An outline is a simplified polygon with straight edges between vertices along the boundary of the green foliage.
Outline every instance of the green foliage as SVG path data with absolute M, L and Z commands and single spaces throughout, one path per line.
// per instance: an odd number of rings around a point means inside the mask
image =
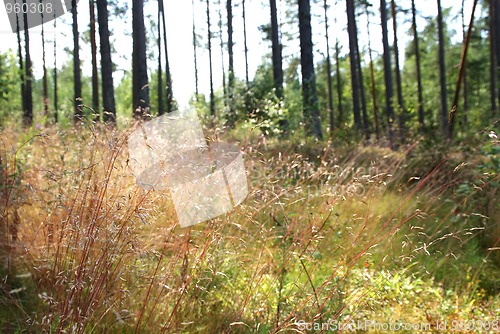
M 21 114 L 21 96 L 20 71 L 17 65 L 17 57 L 11 52 L 0 54 L 0 124 L 4 124 L 8 121 L 11 121 L 19 118 Z

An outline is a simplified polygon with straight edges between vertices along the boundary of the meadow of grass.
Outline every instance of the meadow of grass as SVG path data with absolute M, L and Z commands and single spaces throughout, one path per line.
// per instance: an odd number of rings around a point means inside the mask
M 405 145 L 397 152 L 375 145 L 334 142 L 305 143 L 298 140 L 267 139 L 251 128 L 228 134 L 226 139 L 236 143 L 243 149 L 250 193 L 246 201 L 228 214 L 188 228 L 179 228 L 169 191 L 145 191 L 137 187 L 128 165 L 126 132 L 84 125 L 77 129 L 48 128 L 23 130 L 15 127 L 2 129 L 0 141 L 0 330 L 7 333 L 39 332 L 102 333 L 256 333 L 348 331 L 382 332 L 385 324 L 406 324 L 406 332 L 417 332 L 407 325 L 422 326 L 423 331 L 499 332 L 500 324 L 500 227 L 499 202 L 500 143 L 493 132 L 483 131 L 457 145 L 439 144 L 422 140 Z M 362 327 L 369 321 L 380 325 Z

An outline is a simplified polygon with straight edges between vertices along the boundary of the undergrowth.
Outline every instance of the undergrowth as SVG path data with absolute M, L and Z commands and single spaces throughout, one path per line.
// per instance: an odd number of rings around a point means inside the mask
M 72 131 L 51 127 L 41 130 L 5 130 L 0 136 L 0 328 L 4 332 L 57 332 L 162 333 L 185 332 L 214 333 L 258 333 L 327 331 L 335 326 L 358 324 L 357 330 L 377 332 L 377 327 L 360 328 L 358 321 L 422 324 L 435 331 L 444 323 L 476 321 L 498 325 L 500 311 L 499 282 L 500 220 L 498 202 L 500 145 L 494 132 L 483 132 L 454 149 L 420 141 L 395 152 L 375 145 L 350 145 L 327 142 L 305 144 L 295 140 L 285 142 L 256 135 L 250 129 L 242 136 L 233 134 L 243 149 L 250 193 L 247 199 L 230 213 L 189 228 L 180 229 L 169 193 L 138 189 L 128 166 L 127 132 L 85 125 Z

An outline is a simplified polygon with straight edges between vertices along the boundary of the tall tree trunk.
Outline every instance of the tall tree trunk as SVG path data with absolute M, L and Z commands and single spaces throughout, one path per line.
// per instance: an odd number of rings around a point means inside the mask
M 469 26 L 465 41 L 463 42 L 458 74 L 458 77 L 456 83 L 455 90 L 453 98 L 451 112 L 450 110 L 448 121 L 447 133 L 446 133 L 449 140 L 453 138 L 454 130 L 454 122 L 458 104 L 459 100 L 460 90 L 462 83 L 465 66 L 467 57 L 468 49 L 470 44 L 476 8 L 479 0 L 474 0 L 473 5 Z
M 17 38 L 18 54 L 18 60 L 20 79 L 21 100 L 23 113 L 26 109 L 25 77 L 24 66 L 23 56 L 22 52 L 22 48 L 20 30 L 19 20 L 19 16 L 16 12 L 16 34 Z M 24 114 L 23 117 L 24 119 Z
M 167 35 L 166 28 L 165 9 L 163 0 L 159 0 L 160 2 L 160 7 L 162 19 L 163 33 L 163 41 L 165 53 L 165 63 L 166 85 L 166 109 L 167 113 L 173 112 L 173 88 L 172 79 L 169 62 L 167 42 L 166 35 Z
M 90 16 L 90 36 L 92 59 L 92 108 L 96 114 L 93 120 L 100 121 L 99 100 L 99 83 L 97 61 L 97 49 L 96 30 L 95 7 L 95 0 L 89 0 Z
M 54 79 L 53 83 L 54 103 L 54 120 L 56 124 L 58 121 L 58 84 L 57 62 L 57 39 L 58 38 L 54 37 L 53 46 L 54 66 L 53 75 Z M 53 17 L 54 25 L 54 31 L 57 31 L 57 26 L 56 11 L 54 11 L 54 19 Z
M 194 59 L 195 81 L 195 92 L 196 96 L 195 97 L 196 101 L 198 101 L 199 89 L 198 66 L 197 57 L 197 37 L 196 33 L 195 16 L 195 5 L 194 0 L 192 0 L 192 33 L 193 51 Z
M 81 107 L 82 103 L 82 96 L 81 73 L 79 51 L 79 36 L 77 15 L 77 11 L 76 0 L 72 0 L 72 8 L 71 10 L 72 14 L 73 48 L 73 64 L 74 86 L 74 119 L 75 123 L 82 121 L 83 116 L 83 112 Z
M 437 0 L 438 13 L 437 17 L 438 33 L 438 44 L 439 51 L 438 55 L 439 65 L 440 78 L 441 100 L 441 114 L 440 121 L 443 134 L 446 135 L 448 130 L 448 111 L 447 98 L 446 75 L 445 53 L 444 42 L 444 28 L 442 15 L 441 0 Z
M 222 79 L 223 95 L 223 101 L 224 107 L 227 107 L 227 101 L 228 93 L 227 95 L 226 75 L 224 57 L 224 42 L 223 38 L 222 21 L 222 11 L 221 7 L 222 5 L 222 0 L 219 0 L 218 4 L 218 8 L 219 22 L 218 20 L 219 34 L 220 45 L 221 59 Z
M 214 96 L 213 77 L 212 54 L 212 48 L 211 41 L 212 37 L 210 19 L 210 5 L 209 7 L 210 0 L 206 0 L 207 26 L 208 43 L 209 59 L 209 64 L 210 86 L 210 114 L 214 119 L 215 115 L 215 105 Z
M 399 130 L 400 139 L 403 143 L 405 139 L 405 108 L 403 96 L 402 86 L 402 82 L 400 69 L 399 54 L 398 40 L 397 33 L 397 14 L 396 9 L 395 0 L 391 0 L 391 9 L 393 24 L 393 32 L 394 36 L 393 43 L 395 63 L 395 72 L 397 92 L 398 103 L 399 121 Z
M 496 67 L 497 81 L 498 81 L 500 73 L 500 0 L 493 0 L 494 12 L 494 24 L 495 36 L 494 34 L 495 42 Z M 497 89 L 499 89 L 497 96 L 498 100 L 498 105 L 500 105 L 500 85 L 498 85 Z
M 387 6 L 385 0 L 380 1 L 381 22 L 382 30 L 383 52 L 384 74 L 385 89 L 386 107 L 386 114 L 388 121 L 388 135 L 390 144 L 393 149 L 396 149 L 393 130 L 393 124 L 395 116 L 393 105 L 393 86 L 391 70 L 391 58 L 389 45 L 388 41 L 387 14 Z
M 322 134 L 321 123 L 318 104 L 316 87 L 314 66 L 311 24 L 311 17 L 310 4 L 309 0 L 299 0 L 298 3 L 301 58 L 302 82 L 303 108 L 304 115 L 306 126 L 306 134 L 314 136 L 318 139 L 322 139 Z
M 367 110 L 366 96 L 361 61 L 361 55 L 359 49 L 359 44 L 357 32 L 357 25 L 355 19 L 354 23 L 355 27 L 355 31 L 356 39 L 355 37 L 356 45 L 356 58 L 358 74 L 359 85 L 361 101 L 362 123 L 363 128 L 363 132 L 365 136 L 365 139 L 369 139 L 370 135 L 369 130 L 369 125 Z
M 495 53 L 495 36 L 496 32 L 494 28 L 495 6 L 494 8 L 493 1 L 495 0 L 489 0 L 489 31 L 490 53 L 490 102 L 492 115 L 496 115 L 497 107 L 496 100 L 497 102 L 496 89 L 496 59 L 497 55 Z
M 280 40 L 279 32 L 279 28 L 277 16 L 277 11 L 276 0 L 270 0 L 271 20 L 271 28 L 272 50 L 273 75 L 275 91 L 276 96 L 280 99 L 284 98 L 283 97 L 283 78 L 282 55 L 282 48 Z
M 415 0 L 412 0 L 411 4 L 412 8 L 412 20 L 413 40 L 415 52 L 415 61 L 417 81 L 418 116 L 420 131 L 422 132 L 425 128 L 424 112 L 423 103 L 423 92 L 421 74 L 420 54 L 419 41 L 417 26 L 416 19 L 416 15 Z
M 247 36 L 246 23 L 246 15 L 245 0 L 242 0 L 242 5 L 243 27 L 244 48 L 245 66 L 245 108 L 248 115 L 250 112 L 250 96 L 248 91 L 249 89 L 249 75 L 248 54 Z
M 24 76 L 25 82 L 24 100 L 25 100 L 23 115 L 23 124 L 26 126 L 31 126 L 33 122 L 33 111 L 32 88 L 32 65 L 30 53 L 30 46 L 28 26 L 28 17 L 26 11 L 23 15 L 24 25 L 25 49 L 25 72 Z M 27 5 L 26 0 L 23 0 L 23 5 Z
M 157 24 L 157 34 L 158 60 L 157 88 L 158 108 L 158 115 L 164 115 L 163 96 L 163 76 L 162 61 L 161 57 L 162 53 L 162 43 L 161 34 L 162 36 L 161 15 L 162 10 L 161 5 L 161 0 L 158 0 Z
M 354 124 L 357 130 L 362 130 L 360 108 L 359 83 L 358 72 L 357 49 L 355 15 L 354 0 L 346 0 L 346 10 L 348 22 L 349 49 L 351 74 L 352 92 L 353 110 Z
M 100 45 L 101 67 L 101 80 L 103 100 L 103 120 L 107 123 L 116 124 L 116 116 L 115 99 L 113 77 L 113 66 L 111 56 L 111 51 L 109 39 L 108 14 L 107 4 L 108 5 L 107 0 L 97 0 L 98 20 L 99 27 Z
M 337 92 L 338 102 L 338 112 L 339 112 L 338 116 L 338 121 L 337 123 L 339 127 L 342 124 L 343 120 L 343 104 L 342 100 L 343 90 L 343 86 L 340 69 L 340 60 L 339 51 L 340 53 L 339 42 L 337 38 L 336 40 L 335 47 L 336 69 Z
M 132 56 L 133 60 L 133 68 L 132 72 L 133 90 L 134 118 L 139 119 L 146 119 L 150 117 L 149 89 L 148 84 L 147 62 L 146 51 L 146 40 L 143 8 L 144 0 L 132 0 L 133 24 L 133 30 L 132 34 L 133 40 L 133 52 Z
M 365 11 L 367 19 L 367 23 L 368 45 L 369 60 L 370 82 L 370 88 L 372 99 L 372 108 L 374 120 L 374 125 L 376 137 L 378 139 L 380 138 L 380 134 L 378 116 L 377 95 L 376 97 L 375 81 L 373 61 L 371 44 L 370 23 L 370 13 L 368 9 L 368 5 L 365 6 Z
M 328 9 L 327 0 L 324 0 L 323 6 L 324 8 L 325 37 L 326 45 L 326 57 L 327 77 L 328 99 L 328 109 L 330 125 L 330 135 L 333 135 L 334 131 L 334 113 L 333 96 L 332 79 L 332 75 L 330 51 L 329 37 L 328 28 L 329 30 L 328 21 Z
M 234 65 L 233 42 L 233 25 L 232 2 L 231 0 L 227 0 L 226 4 L 227 10 L 227 25 L 228 41 L 227 39 L 228 47 L 228 91 L 229 117 L 230 125 L 236 121 L 236 117 L 234 107 Z
M 463 120 L 464 126 L 467 126 L 468 120 L 468 89 L 467 70 L 467 66 L 465 66 L 463 76 L 463 86 L 462 84 L 463 92 Z M 467 40 L 466 39 L 466 35 L 465 14 L 464 8 L 465 6 L 465 0 L 462 0 L 461 12 L 462 28 L 462 33 L 463 41 Z M 490 19 L 494 18 L 494 16 L 490 16 Z M 495 71 L 495 81 L 496 79 L 496 70 Z M 492 66 L 496 68 L 496 64 Z
M 42 49 L 42 54 L 43 82 L 43 97 L 44 117 L 47 122 L 48 120 L 49 110 L 48 87 L 47 69 L 46 64 L 46 51 L 45 34 L 44 19 L 43 10 L 41 13 L 42 26 L 41 24 Z

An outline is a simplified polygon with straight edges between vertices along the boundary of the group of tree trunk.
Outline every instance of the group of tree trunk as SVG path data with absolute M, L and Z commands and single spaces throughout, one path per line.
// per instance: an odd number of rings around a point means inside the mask
M 380 0 L 380 22 L 383 49 L 382 60 L 385 95 L 385 122 L 381 121 L 378 107 L 370 35 L 370 0 L 345 0 L 349 43 L 349 57 L 352 94 L 352 117 L 355 129 L 367 138 L 374 132 L 378 139 L 383 128 L 392 147 L 405 137 L 407 114 L 404 98 L 398 40 L 398 8 L 395 0 Z M 82 101 L 82 86 L 77 1 L 71 0 L 73 44 L 74 120 L 79 123 L 88 108 L 94 112 L 94 120 L 116 124 L 116 112 L 110 39 L 108 4 L 107 0 L 89 0 L 90 42 L 92 57 L 92 102 Z M 318 99 L 312 36 L 310 0 L 298 0 L 296 6 L 300 41 L 300 57 L 303 115 L 306 134 L 321 139 L 323 135 Z M 443 135 L 452 136 L 454 120 L 460 92 L 463 93 L 463 120 L 467 122 L 467 74 L 465 70 L 467 48 L 474 17 L 473 11 L 467 32 L 462 0 L 462 21 L 464 45 L 452 109 L 448 109 L 445 35 L 441 0 L 436 0 L 437 10 L 436 18 L 438 43 L 439 82 L 441 107 L 437 118 Z M 144 120 L 151 118 L 151 110 L 148 67 L 146 29 L 144 14 L 144 0 L 132 0 L 132 93 L 134 118 Z M 325 60 L 327 79 L 327 111 L 330 136 L 334 134 L 335 130 L 343 121 L 342 80 L 339 65 L 339 38 L 335 36 L 335 67 L 331 60 L 328 8 L 328 0 L 322 2 L 324 13 L 324 35 L 326 46 Z M 173 109 L 172 79 L 168 58 L 166 20 L 163 0 L 158 0 L 157 32 L 158 62 L 157 93 L 158 101 L 156 113 L 160 115 Z M 32 70 L 29 35 L 26 14 L 16 16 L 18 51 L 18 64 L 21 75 L 21 93 L 24 124 L 31 125 L 33 121 Z M 228 73 L 223 73 L 224 104 L 229 125 L 235 125 L 236 119 L 233 25 L 233 1 L 225 0 L 225 6 L 219 1 L 219 29 L 222 59 L 225 57 L 222 24 L 222 7 L 226 10 Z M 490 79 L 491 110 L 495 114 L 500 104 L 500 93 L 496 84 L 500 70 L 500 0 L 488 0 L 489 15 Z M 270 0 L 270 33 L 274 90 L 276 98 L 281 101 L 284 97 L 283 48 L 276 0 Z M 417 113 L 419 130 L 424 131 L 426 126 L 416 2 L 411 0 L 411 18 L 415 59 L 415 80 L 417 84 Z M 369 68 L 369 97 L 372 101 L 372 117 L 369 117 L 367 97 L 363 75 L 362 56 L 359 46 L 357 20 L 360 8 L 367 17 Z M 209 115 L 216 117 L 216 111 L 213 75 L 213 29 L 211 21 L 211 0 L 206 0 L 207 47 L 209 59 L 210 90 Z M 48 74 L 45 61 L 45 46 L 44 27 L 42 23 L 43 67 L 43 96 L 44 116 L 49 117 Z M 243 23 L 245 70 L 245 89 L 249 90 L 248 56 L 245 0 L 241 0 Z M 199 94 L 198 60 L 197 55 L 198 44 L 195 21 L 195 1 L 193 0 L 193 46 L 196 88 L 196 99 Z M 55 60 L 53 78 L 53 117 L 58 122 L 57 62 Z M 333 79 L 335 75 L 338 99 L 334 104 Z M 392 20 L 392 46 L 389 40 L 388 20 Z M 57 45 L 54 38 L 54 58 L 57 59 L 56 49 Z M 24 49 L 20 31 L 24 29 Z M 248 96 L 245 96 L 245 107 L 249 107 Z M 286 121 L 281 124 L 286 131 Z M 474 11 L 478 1 L 474 0 Z

